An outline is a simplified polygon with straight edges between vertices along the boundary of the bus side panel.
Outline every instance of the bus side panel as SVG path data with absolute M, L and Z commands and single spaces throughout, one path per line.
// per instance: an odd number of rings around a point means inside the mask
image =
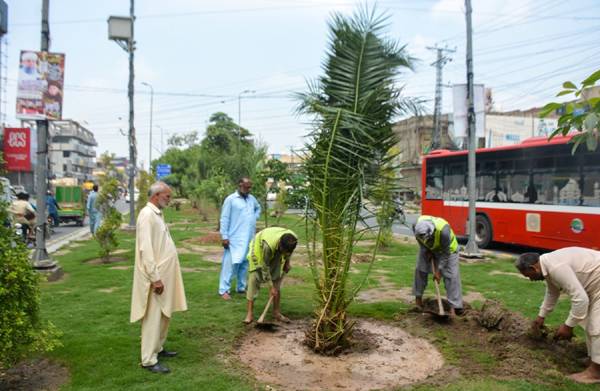
M 579 214 L 555 212 L 547 212 L 539 213 L 535 211 L 488 209 L 479 207 L 476 211 L 486 214 L 491 222 L 494 241 L 512 244 L 516 244 L 548 249 L 555 249 L 572 246 L 577 246 L 600 250 L 600 236 L 596 234 L 600 229 L 600 215 L 590 214 Z

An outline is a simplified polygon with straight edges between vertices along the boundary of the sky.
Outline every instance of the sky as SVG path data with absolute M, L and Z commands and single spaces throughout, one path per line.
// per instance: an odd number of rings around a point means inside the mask
M 435 88 L 435 51 L 427 48 L 436 46 L 455 51 L 448 54 L 451 59 L 443 69 L 443 84 L 466 83 L 466 29 L 464 0 L 386 0 L 362 2 L 342 0 L 137 0 L 135 6 L 135 124 L 138 146 L 138 160 L 147 166 L 149 154 L 150 113 L 153 117 L 152 159 L 156 159 L 166 147 L 169 136 L 196 130 L 202 137 L 211 114 L 223 111 L 269 146 L 269 153 L 289 153 L 291 149 L 301 148 L 310 129 L 309 119 L 296 114 L 297 101 L 293 93 L 307 91 L 307 82 L 320 77 L 328 43 L 328 24 L 334 11 L 349 16 L 365 3 L 390 16 L 386 36 L 406 46 L 407 53 L 418 59 L 413 70 L 402 71 L 397 81 L 406 96 L 423 98 L 427 112 L 432 113 Z M 552 100 L 565 80 L 571 80 L 577 84 L 600 67 L 600 0 L 472 0 L 474 81 L 492 89 L 495 110 L 502 111 L 539 107 Z M 76 120 L 93 132 L 98 142 L 98 154 L 107 151 L 123 156 L 128 156 L 127 139 L 119 132 L 128 130 L 128 54 L 108 37 L 107 18 L 112 15 L 129 16 L 129 0 L 50 0 L 51 51 L 66 54 L 63 118 Z M 9 31 L 2 40 L 2 76 L 7 78 L 2 97 L 2 119 L 10 126 L 20 125 L 15 116 L 15 100 L 20 50 L 40 50 L 41 0 L 5 0 L 8 4 Z M 443 112 L 452 112 L 452 88 L 443 87 Z M 150 84 L 155 92 L 151 111 L 150 88 L 141 82 Z

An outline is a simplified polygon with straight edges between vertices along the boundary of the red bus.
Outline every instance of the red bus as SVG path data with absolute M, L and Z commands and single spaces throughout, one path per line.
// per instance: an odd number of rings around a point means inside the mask
M 476 186 L 477 190 L 476 213 L 476 241 L 480 248 L 486 248 L 492 241 L 548 249 L 576 246 L 600 249 L 600 150 L 591 153 L 584 145 L 580 146 L 575 154 L 571 154 L 572 144 L 568 143 L 572 136 L 560 136 L 549 141 L 544 137 L 530 138 L 519 144 L 494 148 L 478 149 L 476 153 Z M 436 150 L 423 157 L 422 182 L 422 213 L 441 217 L 448 220 L 457 236 L 467 236 L 468 203 L 467 180 L 468 170 L 467 151 Z

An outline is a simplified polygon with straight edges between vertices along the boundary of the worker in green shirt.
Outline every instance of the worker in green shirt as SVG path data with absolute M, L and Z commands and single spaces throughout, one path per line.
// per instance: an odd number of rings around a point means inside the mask
M 243 323 L 250 324 L 253 320 L 253 314 L 254 302 L 258 295 L 261 284 L 267 284 L 270 288 L 270 294 L 273 298 L 273 319 L 283 322 L 289 322 L 289 319 L 281 313 L 280 304 L 281 297 L 280 292 L 282 276 L 281 272 L 288 273 L 291 268 L 290 259 L 292 253 L 296 247 L 298 241 L 296 235 L 293 231 L 279 227 L 270 227 L 264 229 L 255 235 L 254 239 L 250 243 L 247 258 L 249 262 L 249 269 L 247 289 L 246 295 L 247 299 L 247 313 Z

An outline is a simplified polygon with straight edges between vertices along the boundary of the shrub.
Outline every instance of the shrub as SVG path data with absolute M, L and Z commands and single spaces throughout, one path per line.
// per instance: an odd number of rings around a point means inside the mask
M 97 199 L 97 204 L 102 216 L 102 222 L 94 236 L 100 246 L 100 256 L 105 264 L 109 261 L 111 252 L 118 247 L 118 241 L 116 235 L 116 230 L 120 227 L 122 216 L 114 207 L 114 203 L 118 196 L 118 181 L 111 177 L 105 177 L 101 184 L 100 193 Z
M 39 275 L 32 269 L 28 256 L 28 250 L 17 238 L 10 226 L 0 223 L 0 288 L 0 368 L 8 368 L 30 353 L 49 351 L 60 345 L 58 339 L 59 333 L 52 324 L 41 320 L 39 306 L 40 302 Z M 6 204 L 0 203 L 0 222 L 7 221 L 8 214 Z

